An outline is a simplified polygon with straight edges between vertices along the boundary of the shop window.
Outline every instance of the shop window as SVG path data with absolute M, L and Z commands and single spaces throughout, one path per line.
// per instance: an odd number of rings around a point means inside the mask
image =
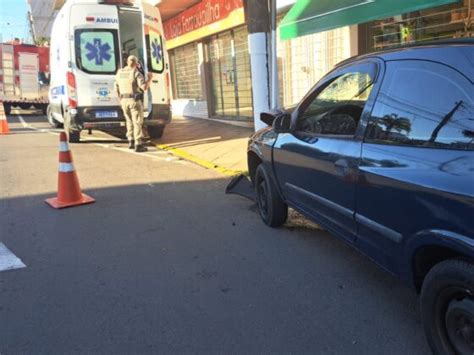
M 350 38 L 350 28 L 346 26 L 338 29 L 302 36 L 289 40 L 280 40 L 278 35 L 278 72 L 280 87 L 280 103 L 284 106 L 290 106 L 299 102 L 314 85 L 321 78 L 334 67 L 337 63 L 350 57 L 351 53 Z M 278 19 L 281 20 L 284 14 Z
M 387 63 L 387 73 L 372 113 L 372 117 L 367 128 L 366 141 L 376 143 L 440 148 L 449 149 L 474 150 L 474 111 L 473 86 L 471 82 L 454 70 L 444 65 L 429 62 L 411 61 L 401 61 Z
M 468 27 L 469 0 L 466 0 L 460 4 L 447 5 L 421 11 L 404 14 L 369 23 L 369 42 L 371 50 L 380 50 L 394 46 L 418 42 L 455 38 L 472 36 L 472 26 Z M 471 11 L 474 8 L 471 2 Z
M 202 92 L 201 79 L 199 67 L 199 57 L 197 43 L 193 43 L 174 49 L 171 53 L 172 69 L 174 82 L 175 98 L 180 99 L 202 99 L 203 95 Z

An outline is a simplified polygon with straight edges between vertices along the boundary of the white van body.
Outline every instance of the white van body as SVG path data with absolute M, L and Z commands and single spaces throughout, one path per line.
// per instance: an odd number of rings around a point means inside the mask
M 144 108 L 145 124 L 152 139 L 160 137 L 166 124 L 171 121 L 168 55 L 165 46 L 164 34 L 159 9 L 144 0 L 68 0 L 57 15 L 52 28 L 50 55 L 51 81 L 50 85 L 48 117 L 50 123 L 57 125 L 63 123 L 71 141 L 78 141 L 81 129 L 111 129 L 125 127 L 125 121 L 114 87 L 115 75 L 118 69 L 124 66 L 128 55 L 136 55 L 142 63 L 145 77 L 149 71 L 153 73 L 153 78 L 148 92 L 144 93 Z

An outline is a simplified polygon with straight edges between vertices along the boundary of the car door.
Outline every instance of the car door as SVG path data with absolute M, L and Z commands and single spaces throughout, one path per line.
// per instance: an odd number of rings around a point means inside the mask
M 361 151 L 361 136 L 359 122 L 373 99 L 374 88 L 381 63 L 375 60 L 368 60 L 342 67 L 331 73 L 319 83 L 316 87 L 301 103 L 293 114 L 291 132 L 279 134 L 275 144 L 273 156 L 276 175 L 287 203 L 344 238 L 353 241 L 356 236 L 356 227 L 354 219 L 355 203 L 355 182 Z
M 427 236 L 435 234 L 459 235 L 470 235 L 474 229 L 474 87 L 472 80 L 450 66 L 432 61 L 414 60 L 387 61 L 384 79 L 368 124 L 363 146 L 360 168 L 360 179 L 356 193 L 357 206 L 356 220 L 358 224 L 358 247 L 389 270 L 397 270 L 397 265 L 406 260 L 402 257 L 407 250 L 415 247 L 407 248 L 407 243 L 419 243 Z

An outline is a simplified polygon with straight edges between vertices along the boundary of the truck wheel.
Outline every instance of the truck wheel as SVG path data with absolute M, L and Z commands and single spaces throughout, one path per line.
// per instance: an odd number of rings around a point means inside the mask
M 150 138 L 155 139 L 157 138 L 161 138 L 164 132 L 165 126 L 166 125 L 160 125 L 156 126 L 147 126 L 147 128 Z
M 288 214 L 288 207 L 281 198 L 277 190 L 275 185 L 263 164 L 260 164 L 256 170 L 255 179 L 255 188 L 258 206 L 260 215 L 265 224 L 271 227 L 278 227 L 286 222 Z
M 474 354 L 474 264 L 461 260 L 448 260 L 435 265 L 430 271 L 424 280 L 420 299 L 422 319 L 428 342 L 434 354 Z
M 80 141 L 80 131 L 69 131 L 68 138 L 69 143 L 79 143 Z
M 11 113 L 11 105 L 9 104 L 3 104 L 4 106 L 4 111 L 6 115 L 10 115 Z

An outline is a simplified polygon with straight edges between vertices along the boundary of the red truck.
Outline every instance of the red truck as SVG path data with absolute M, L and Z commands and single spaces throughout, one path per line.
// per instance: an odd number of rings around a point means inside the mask
M 42 110 L 44 114 L 46 114 L 48 102 L 49 78 L 49 47 L 44 47 L 18 43 L 8 43 L 0 44 L 0 101 L 3 101 L 6 114 L 10 114 L 12 108 L 15 107 L 23 109 L 28 109 L 32 107 Z

